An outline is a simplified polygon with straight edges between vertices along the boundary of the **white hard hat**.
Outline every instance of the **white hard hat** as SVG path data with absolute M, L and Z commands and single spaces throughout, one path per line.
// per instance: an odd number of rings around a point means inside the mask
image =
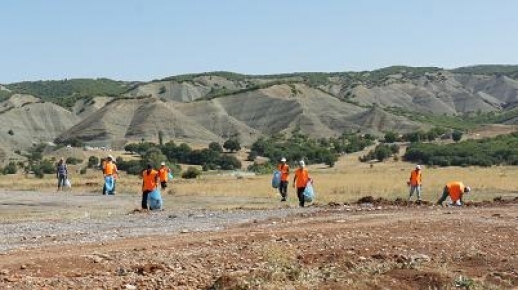
M 303 167 L 305 166 L 305 162 L 302 160 L 300 160 L 299 163 L 300 166 Z
M 161 162 L 161 165 L 165 165 L 165 162 Z
M 286 158 L 284 157 L 282 157 L 281 160 L 281 162 L 286 162 Z
M 421 169 L 420 165 L 416 165 L 416 169 L 420 170 Z

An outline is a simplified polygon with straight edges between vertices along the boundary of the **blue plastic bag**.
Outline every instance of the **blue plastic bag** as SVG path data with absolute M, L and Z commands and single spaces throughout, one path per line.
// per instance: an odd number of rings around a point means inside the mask
M 309 182 L 306 186 L 304 191 L 303 194 L 305 202 L 311 202 L 314 200 L 315 196 L 314 190 L 311 182 Z
M 157 210 L 162 209 L 162 205 L 163 203 L 160 191 L 158 188 L 157 188 L 150 193 L 149 192 L 148 199 L 148 208 L 151 210 Z
M 169 171 L 168 175 L 168 179 L 169 181 L 173 180 L 174 177 L 171 171 L 170 173 Z
M 279 170 L 275 170 L 273 174 L 272 181 L 272 187 L 275 188 L 279 188 L 281 180 L 281 172 Z
M 106 176 L 105 179 L 105 188 L 107 192 L 111 192 L 113 190 L 114 184 L 114 180 L 113 176 Z

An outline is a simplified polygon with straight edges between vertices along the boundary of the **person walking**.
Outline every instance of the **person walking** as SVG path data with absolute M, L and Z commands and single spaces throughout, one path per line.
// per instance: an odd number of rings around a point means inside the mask
M 147 203 L 148 199 L 148 195 L 157 188 L 159 179 L 158 172 L 159 171 L 154 170 L 151 164 L 148 164 L 146 170 L 143 171 L 142 174 L 143 181 L 142 186 L 142 200 L 141 202 L 142 210 L 148 210 L 148 206 Z
M 103 171 L 103 174 L 105 181 L 103 188 L 103 195 L 114 195 L 115 193 L 116 181 L 118 174 L 117 166 L 115 165 L 114 160 L 112 155 L 108 155 L 105 161 L 103 161 L 102 167 Z M 107 178 L 112 182 L 112 186 L 107 186 L 106 182 Z M 110 187 L 110 189 L 107 188 Z
M 304 192 L 309 181 L 311 183 L 311 179 L 309 175 L 308 171 L 305 167 L 305 163 L 302 159 L 300 162 L 299 160 L 299 169 L 295 170 L 293 183 L 293 187 L 296 187 L 297 192 L 297 196 L 299 200 L 299 205 L 300 207 L 304 207 L 305 200 L 304 197 Z
M 57 190 L 58 191 L 62 190 L 63 191 L 65 186 L 68 175 L 68 171 L 67 166 L 63 158 L 60 158 L 60 159 L 57 164 L 56 169 L 56 176 L 58 181 Z
M 437 205 L 443 206 L 443 203 L 447 198 L 449 196 L 451 200 L 451 205 L 462 206 L 462 198 L 464 193 L 470 193 L 472 189 L 468 186 L 464 186 L 463 182 L 457 181 L 453 181 L 448 183 L 447 183 L 443 190 L 443 193 L 440 199 L 438 200 Z
M 277 169 L 280 171 L 281 175 L 279 187 L 279 192 L 281 196 L 281 201 L 286 201 L 287 197 L 287 191 L 288 187 L 289 179 L 290 168 L 288 164 L 286 164 L 286 158 L 282 157 L 280 161 L 282 163 L 278 164 Z
M 421 192 L 422 178 L 422 174 L 420 165 L 416 165 L 415 169 L 411 171 L 410 177 L 408 182 L 407 183 L 410 188 L 409 196 L 408 201 L 411 201 L 413 193 L 416 192 L 417 202 L 419 205 L 421 202 Z
M 161 187 L 162 191 L 163 190 L 167 188 L 167 186 L 168 177 L 170 170 L 166 165 L 165 162 L 161 162 L 161 165 L 158 171 Z

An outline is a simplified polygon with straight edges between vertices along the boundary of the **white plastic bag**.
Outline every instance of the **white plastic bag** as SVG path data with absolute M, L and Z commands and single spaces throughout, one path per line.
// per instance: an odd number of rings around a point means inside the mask
M 65 181 L 65 186 L 69 188 L 71 188 L 71 183 L 69 179 L 67 178 Z

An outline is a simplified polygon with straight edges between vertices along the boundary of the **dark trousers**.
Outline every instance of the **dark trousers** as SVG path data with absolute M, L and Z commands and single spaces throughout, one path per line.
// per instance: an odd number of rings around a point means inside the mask
M 167 181 L 161 181 L 161 189 L 163 190 L 167 188 Z
M 304 194 L 305 188 L 306 187 L 298 187 L 297 190 L 297 194 L 299 201 L 299 205 L 300 207 L 304 207 L 304 201 L 305 203 L 303 192 Z
M 279 192 L 283 200 L 286 200 L 287 196 L 288 181 L 281 181 L 279 187 Z
M 142 209 L 148 209 L 147 203 L 148 199 L 148 197 L 149 193 L 153 192 L 149 190 L 144 190 L 146 191 L 143 191 L 142 197 L 142 201 L 141 203 Z

